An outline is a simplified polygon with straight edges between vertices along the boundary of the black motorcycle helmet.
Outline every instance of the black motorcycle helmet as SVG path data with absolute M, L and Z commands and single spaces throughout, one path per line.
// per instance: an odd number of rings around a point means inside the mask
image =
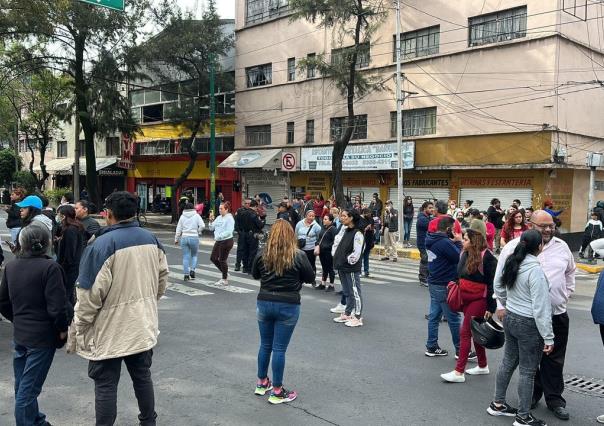
M 473 339 L 482 346 L 488 349 L 499 349 L 505 344 L 505 336 L 503 328 L 491 318 L 488 321 L 481 317 L 474 317 L 471 322 L 471 328 Z

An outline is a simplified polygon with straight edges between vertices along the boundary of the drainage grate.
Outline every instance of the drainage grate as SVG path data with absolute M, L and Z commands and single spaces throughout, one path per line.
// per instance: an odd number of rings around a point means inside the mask
M 564 379 L 566 387 L 568 390 L 589 396 L 593 396 L 597 397 L 604 398 L 604 380 L 600 379 L 589 378 L 580 376 L 572 375 L 565 375 Z

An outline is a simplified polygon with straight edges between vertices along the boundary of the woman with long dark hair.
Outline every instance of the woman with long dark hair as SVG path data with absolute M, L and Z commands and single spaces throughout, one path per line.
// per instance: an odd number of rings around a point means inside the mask
M 496 297 L 505 308 L 505 315 L 503 319 L 506 340 L 503 359 L 498 370 L 494 398 L 487 410 L 492 416 L 515 416 L 515 425 L 546 425 L 543 421 L 537 419 L 530 413 L 534 384 L 534 378 L 543 354 L 549 355 L 553 351 L 554 337 L 552 323 L 552 311 L 549 293 L 549 284 L 537 257 L 542 250 L 543 244 L 541 233 L 536 230 L 528 230 L 520 236 L 520 241 L 513 253 L 506 259 L 502 273 L 498 272 L 495 277 L 494 288 Z M 506 404 L 506 394 L 512 375 L 519 365 L 518 389 L 519 405 L 517 410 Z M 498 312 L 498 317 L 503 316 Z
M 496 303 L 493 297 L 493 282 L 497 265 L 497 260 L 492 253 L 488 250 L 485 236 L 486 230 L 483 226 L 484 234 L 474 229 L 467 229 L 463 238 L 463 251 L 458 266 L 458 273 L 463 305 L 464 318 L 460 331 L 460 347 L 459 356 L 454 371 L 440 375 L 446 382 L 465 382 L 464 372 L 473 375 L 480 375 L 489 374 L 485 349 L 474 340 L 474 345 L 478 361 L 478 366 L 465 371 L 472 340 L 471 327 L 472 317 L 484 317 L 487 312 L 491 316 L 496 310 Z
M 525 222 L 525 212 L 522 208 L 521 210 L 517 210 L 512 213 L 510 213 L 508 218 L 504 224 L 501 233 L 501 238 L 500 245 L 502 248 L 510 241 L 521 236 L 528 228 L 528 226 Z
M 210 211 L 209 219 L 210 221 L 208 226 L 210 230 L 214 231 L 214 236 L 215 242 L 210 259 L 213 264 L 218 268 L 222 275 L 222 279 L 215 284 L 226 286 L 228 285 L 228 265 L 227 260 L 230 252 L 234 244 L 233 236 L 234 230 L 234 219 L 231 213 L 231 205 L 229 201 L 225 201 L 219 205 L 219 216 L 215 219 L 213 211 Z
M 258 378 L 255 391 L 255 395 L 263 395 L 272 390 L 268 400 L 272 405 L 293 401 L 297 396 L 296 391 L 286 390 L 283 386 L 283 376 L 285 364 L 285 353 L 299 317 L 300 311 L 300 293 L 303 283 L 314 283 L 315 274 L 304 252 L 298 248 L 298 242 L 290 223 L 279 218 L 273 226 L 262 253 L 257 254 L 252 266 L 252 276 L 260 281 L 260 289 L 257 299 L 257 317 L 260 334 L 260 347 L 258 353 Z M 268 377 L 268 369 L 272 354 L 273 383 Z
M 62 267 L 65 272 L 65 283 L 67 296 L 71 304 L 75 306 L 75 283 L 78 277 L 80 260 L 86 243 L 85 230 L 81 222 L 76 219 L 75 208 L 69 203 L 59 207 L 57 211 L 61 226 L 56 237 L 56 247 L 57 261 Z
M 404 232 L 403 245 L 406 247 L 410 247 L 409 243 L 411 232 L 411 228 L 415 212 L 415 207 L 414 209 L 413 201 L 411 196 L 406 196 L 404 200 L 403 207 L 403 216 Z
M 322 277 L 321 284 L 315 288 L 321 290 L 325 290 L 328 292 L 333 292 L 334 290 L 335 272 L 333 268 L 333 257 L 331 252 L 337 232 L 337 228 L 334 222 L 334 216 L 327 214 L 323 218 L 323 228 L 320 233 L 315 248 L 315 255 L 319 256 L 322 269 Z M 329 284 L 327 284 L 327 280 L 329 277 Z

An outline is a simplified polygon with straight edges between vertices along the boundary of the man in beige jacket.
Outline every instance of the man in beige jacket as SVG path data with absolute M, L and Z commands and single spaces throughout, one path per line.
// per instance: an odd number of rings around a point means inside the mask
M 159 332 L 157 302 L 164 293 L 167 285 L 168 269 L 166 256 L 160 243 L 152 233 L 140 227 L 135 219 L 137 204 L 136 198 L 128 192 L 115 192 L 106 199 L 107 222 L 109 226 L 98 232 L 83 254 L 77 283 L 77 300 L 74 319 L 70 332 L 69 352 L 75 352 L 89 361 L 88 373 L 95 383 L 96 426 L 109 426 L 115 423 L 117 412 L 117 389 L 123 360 L 131 377 L 140 412 L 138 419 L 142 426 L 155 426 L 157 415 L 155 411 L 153 382 L 151 378 L 152 348 L 156 345 Z

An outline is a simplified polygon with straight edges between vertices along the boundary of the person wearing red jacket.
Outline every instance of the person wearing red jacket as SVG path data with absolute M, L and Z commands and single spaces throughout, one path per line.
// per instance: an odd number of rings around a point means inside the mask
M 435 203 L 436 217 L 430 221 L 428 228 L 428 233 L 433 233 L 437 232 L 439 222 L 442 217 L 452 217 L 447 214 L 448 205 L 446 201 L 442 200 L 437 200 Z M 454 226 L 454 232 L 457 234 L 461 234 L 462 230 L 461 226 L 459 222 L 455 221 Z

